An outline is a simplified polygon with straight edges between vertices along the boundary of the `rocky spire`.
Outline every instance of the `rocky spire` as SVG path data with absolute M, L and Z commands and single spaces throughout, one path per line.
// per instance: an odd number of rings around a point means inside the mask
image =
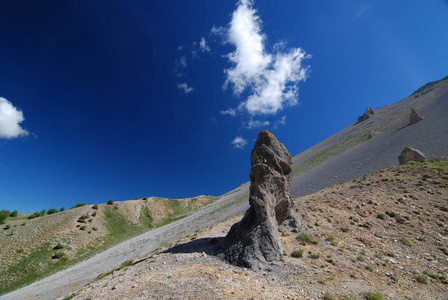
M 266 130 L 260 133 L 251 154 L 251 159 L 249 208 L 241 221 L 233 225 L 225 239 L 226 248 L 219 256 L 233 264 L 254 269 L 266 269 L 268 265 L 281 261 L 283 250 L 279 235 L 279 230 L 285 233 L 304 231 L 300 219 L 296 214 L 290 192 L 290 186 L 293 168 L 291 156 L 283 144 L 281 144 L 273 134 Z

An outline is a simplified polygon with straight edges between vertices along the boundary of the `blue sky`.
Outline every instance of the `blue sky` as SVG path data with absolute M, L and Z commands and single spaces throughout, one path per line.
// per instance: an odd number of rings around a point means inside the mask
M 71 206 L 79 202 L 103 203 L 110 199 L 118 201 L 151 196 L 179 198 L 203 194 L 220 195 L 248 181 L 250 151 L 259 131 L 269 128 L 286 146 L 292 155 L 296 155 L 354 122 L 370 106 L 375 108 L 397 102 L 427 82 L 446 77 L 448 68 L 448 1 L 352 1 L 250 0 L 138 1 L 7 1 L 0 3 L 0 208 L 28 212 Z

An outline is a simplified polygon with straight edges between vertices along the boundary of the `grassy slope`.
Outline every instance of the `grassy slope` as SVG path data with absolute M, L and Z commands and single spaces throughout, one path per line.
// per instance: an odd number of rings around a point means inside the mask
M 98 209 L 93 209 L 92 205 L 78 208 L 64 212 L 27 221 L 23 215 L 13 219 L 9 218 L 3 228 L 0 238 L 0 243 L 5 246 L 0 249 L 0 256 L 2 263 L 0 267 L 0 295 L 7 293 L 24 286 L 92 256 L 130 238 L 156 227 L 165 225 L 183 217 L 196 208 L 209 204 L 218 198 L 210 196 L 200 196 L 195 198 L 181 199 L 145 198 L 134 201 L 118 202 L 113 205 L 101 204 Z M 58 244 L 62 244 L 63 249 L 53 249 Z M 4 230 L 8 224 L 10 229 Z M 43 230 L 36 231 L 37 227 Z M 25 226 L 20 226 L 25 222 Z

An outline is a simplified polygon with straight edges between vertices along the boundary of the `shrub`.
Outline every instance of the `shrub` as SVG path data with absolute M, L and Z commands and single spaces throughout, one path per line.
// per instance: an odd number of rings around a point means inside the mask
M 15 211 L 11 212 L 9 216 L 12 217 L 17 217 L 18 215 L 18 211 L 17 210 L 13 210 Z
M 383 300 L 387 299 L 380 293 L 376 292 L 366 292 L 364 295 L 365 299 L 368 300 Z
M 313 259 L 317 259 L 320 258 L 320 254 L 318 253 L 311 253 L 309 257 Z
M 326 293 L 323 295 L 323 300 L 336 300 L 338 299 L 334 296 L 330 294 Z
M 114 203 L 113 200 L 108 200 L 107 203 L 108 205 L 112 205 Z
M 18 254 L 20 254 L 24 252 L 24 250 L 22 249 L 17 249 L 16 252 Z
M 302 233 L 296 237 L 296 240 L 300 242 L 302 245 L 311 244 L 318 244 L 318 241 L 312 237 L 304 233 Z
M 33 219 L 37 217 L 34 213 L 33 215 L 28 216 L 28 219 Z
M 59 259 L 63 257 L 64 255 L 65 254 L 61 251 L 56 251 L 52 257 L 52 259 Z
M 21 226 L 25 226 L 27 224 L 25 222 L 21 224 Z
M 48 210 L 47 213 L 49 215 L 53 214 L 58 212 L 58 210 L 54 208 L 52 208 Z
M 417 282 L 418 282 L 422 284 L 426 284 L 428 283 L 428 279 L 427 277 L 423 275 L 420 275 L 416 277 Z
M 341 231 L 345 233 L 349 231 L 349 229 L 347 228 L 340 228 Z
M 75 205 L 75 209 L 76 208 L 80 207 L 85 206 L 85 202 L 81 202 L 83 203 L 78 203 Z
M 85 229 L 86 231 L 86 227 L 87 226 L 83 225 L 82 226 L 81 225 L 79 229 L 84 231 Z
M 11 226 L 9 225 L 7 225 L 2 229 L 6 230 L 10 229 Z
M 60 242 L 55 246 L 52 248 L 55 250 L 59 250 L 64 248 L 64 244 L 63 246 Z
M 0 224 L 4 224 L 5 221 L 8 216 L 9 216 L 10 212 L 7 210 L 1 210 L 0 213 Z
M 298 250 L 294 250 L 291 254 L 291 256 L 297 258 L 301 258 L 303 257 L 304 249 L 300 249 Z
M 382 219 L 380 220 L 384 220 L 386 216 L 384 213 L 378 213 L 377 218 Z
M 61 207 L 59 211 L 61 212 L 65 211 L 65 208 L 63 207 Z
M 399 241 L 401 241 L 403 245 L 405 245 L 409 247 L 412 247 L 412 245 L 409 240 L 405 239 L 407 238 L 403 238 Z
M 98 205 L 96 204 L 91 207 L 96 210 L 97 208 L 98 210 Z
M 92 217 L 95 217 L 96 216 L 96 212 L 93 212 L 92 215 Z

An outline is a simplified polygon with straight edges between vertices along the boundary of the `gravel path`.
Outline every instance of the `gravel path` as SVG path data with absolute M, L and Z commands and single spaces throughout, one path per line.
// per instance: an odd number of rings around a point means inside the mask
M 248 207 L 248 185 L 246 184 L 223 197 L 219 200 L 195 212 L 191 215 L 167 225 L 150 231 L 119 244 L 89 259 L 18 290 L 0 297 L 3 300 L 9 299 L 13 300 L 22 299 L 52 299 L 66 295 L 80 288 L 100 275 L 120 266 L 125 261 L 139 258 L 153 251 L 164 244 L 178 239 L 183 236 L 231 217 L 243 213 Z

